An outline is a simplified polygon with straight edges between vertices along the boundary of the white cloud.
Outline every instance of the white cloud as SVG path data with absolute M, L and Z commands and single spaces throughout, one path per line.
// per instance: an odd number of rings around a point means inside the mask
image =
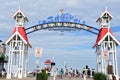
M 120 41 L 120 32 L 114 32 L 115 37 L 119 40 L 117 41 Z

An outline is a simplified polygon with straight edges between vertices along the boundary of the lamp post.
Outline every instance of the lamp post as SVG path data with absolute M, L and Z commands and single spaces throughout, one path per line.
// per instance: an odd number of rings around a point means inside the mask
M 50 65 L 51 65 L 52 68 L 53 80 L 56 80 L 56 76 L 55 65 L 56 64 L 54 60 L 54 57 L 52 57 L 52 61 Z
M 53 69 L 53 80 L 56 80 L 56 75 L 54 65 L 55 67 L 55 62 L 51 62 L 51 65 Z

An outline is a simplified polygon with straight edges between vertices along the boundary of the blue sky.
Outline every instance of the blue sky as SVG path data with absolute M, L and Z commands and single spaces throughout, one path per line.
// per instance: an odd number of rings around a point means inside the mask
M 64 9 L 64 13 L 69 13 L 75 16 L 80 19 L 85 21 L 87 25 L 91 25 L 92 26 L 100 29 L 101 28 L 99 24 L 97 23 L 96 22 L 97 18 L 101 15 L 102 11 L 103 13 L 105 8 L 107 5 L 109 12 L 113 15 L 113 19 L 111 22 L 111 26 L 110 26 L 116 38 L 120 41 L 120 10 L 119 12 L 120 4 L 119 6 L 120 2 L 119 0 L 73 0 L 36 0 L 38 1 L 32 0 L 12 0 L 8 1 L 4 0 L 0 0 L 0 3 L 2 3 L 0 9 L 0 32 L 1 32 L 0 36 L 1 40 L 6 41 L 11 35 L 14 28 L 15 22 L 12 16 L 18 9 L 20 4 L 20 6 L 25 15 L 28 17 L 29 21 L 26 25 L 25 28 L 38 24 L 39 20 L 42 20 L 47 19 L 48 16 L 55 16 L 58 14 L 60 14 L 60 9 Z M 81 70 L 86 64 L 90 66 L 90 68 L 94 67 L 95 69 L 96 64 L 96 60 L 95 49 L 92 48 L 96 40 L 96 38 L 97 36 L 88 32 L 84 31 L 78 31 L 64 32 L 64 36 L 63 34 L 62 36 L 60 31 L 48 31 L 42 30 L 29 34 L 28 36 L 30 44 L 31 42 L 32 47 L 33 48 L 29 49 L 29 62 L 30 66 L 29 69 L 31 70 L 36 67 L 35 66 L 36 59 L 34 55 L 36 46 L 37 47 L 42 47 L 43 49 L 43 57 L 39 59 L 39 60 L 43 62 L 47 59 L 52 59 L 53 56 L 56 63 L 56 67 L 60 67 L 59 68 L 63 67 L 64 60 L 67 63 L 69 68 L 74 67 L 72 68 L 77 68 Z M 118 57 L 118 61 L 120 58 L 120 47 L 118 47 L 117 49 Z M 118 64 L 120 65 L 119 61 Z

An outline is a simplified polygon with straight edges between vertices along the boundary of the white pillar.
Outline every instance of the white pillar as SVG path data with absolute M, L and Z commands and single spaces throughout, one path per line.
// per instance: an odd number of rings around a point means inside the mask
M 115 54 L 116 53 L 112 52 L 113 58 L 113 72 L 115 76 Z
M 116 48 L 116 44 L 114 44 L 115 52 L 114 51 L 115 57 L 115 71 L 116 69 L 115 73 L 116 71 L 115 77 L 116 75 L 116 80 L 119 80 L 118 68 L 117 63 L 117 57 Z
M 27 50 L 24 50 L 25 56 L 24 60 L 25 58 L 25 64 L 24 62 L 25 68 L 24 66 L 25 70 L 24 73 L 24 77 L 27 77 L 27 73 L 28 65 L 28 47 L 26 45 L 25 48 Z
M 26 52 L 25 54 L 25 62 L 24 66 L 25 64 L 24 71 L 25 69 L 24 73 L 24 77 L 27 77 L 27 64 L 28 60 Z
M 102 43 L 101 50 L 101 56 L 102 64 L 101 62 L 102 67 L 102 69 L 101 67 L 103 74 L 104 72 L 104 65 L 103 54 L 103 45 Z
M 116 45 L 115 47 L 115 63 L 116 75 L 118 75 L 118 71 L 117 60 L 116 48 Z
M 100 70 L 98 69 L 99 67 L 99 60 L 98 51 L 96 54 L 96 62 L 97 72 Z
M 11 73 L 12 63 L 12 56 L 13 46 L 13 42 L 14 41 L 10 42 L 9 52 L 8 65 L 8 66 L 7 79 L 11 79 L 11 75 L 12 77 Z
M 11 65 L 10 66 L 11 62 L 11 54 L 9 50 L 9 54 L 8 63 L 8 68 L 7 75 L 7 79 L 11 79 L 11 69 L 10 71 Z
M 22 59 L 21 58 L 22 56 L 21 49 L 19 55 L 20 53 L 20 66 L 18 68 L 18 78 L 22 78 L 22 67 L 21 63 Z

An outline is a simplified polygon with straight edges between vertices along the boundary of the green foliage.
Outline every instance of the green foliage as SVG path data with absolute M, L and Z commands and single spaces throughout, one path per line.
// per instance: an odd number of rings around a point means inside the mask
M 4 59 L 5 55 L 2 53 L 0 53 L 0 61 L 4 61 Z
M 100 72 L 96 73 L 95 73 L 93 77 L 94 80 L 107 80 L 107 76 L 103 73 L 98 73 Z
M 46 74 L 45 70 L 42 70 L 42 72 L 37 74 L 37 76 L 36 80 L 48 80 L 48 74 Z
M 8 56 L 2 53 L 0 53 L 0 60 L 1 62 L 5 62 L 6 61 L 7 63 L 8 59 Z

